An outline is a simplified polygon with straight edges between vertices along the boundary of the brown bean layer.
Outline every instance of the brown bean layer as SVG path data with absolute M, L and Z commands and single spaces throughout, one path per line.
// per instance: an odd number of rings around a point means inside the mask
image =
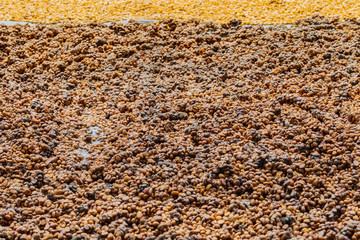
M 0 26 L 0 239 L 268 239 L 360 239 L 360 198 L 359 143 L 360 23 L 354 20 L 343 22 L 318 16 L 299 21 L 295 27 L 242 27 L 240 22 L 235 20 L 220 26 L 211 23 L 163 21 L 148 25 L 132 22 L 126 25 L 66 24 L 51 26 Z

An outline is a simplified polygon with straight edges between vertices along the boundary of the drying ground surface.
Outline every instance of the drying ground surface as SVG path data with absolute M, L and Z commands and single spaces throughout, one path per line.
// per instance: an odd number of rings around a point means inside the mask
M 0 26 L 0 238 L 5 239 L 293 239 L 359 239 L 360 195 L 359 147 L 360 93 L 359 76 L 360 44 L 360 22 L 315 17 L 301 21 L 292 28 L 243 27 L 235 20 L 221 26 L 209 23 L 163 21 L 143 26 L 137 23 L 105 25 Z
M 0 0 L 0 20 L 4 20 L 25 21 L 47 23 L 66 22 L 95 22 L 116 21 L 130 19 L 164 19 L 173 18 L 179 20 L 188 20 L 192 18 L 205 21 L 227 22 L 232 19 L 240 19 L 247 24 L 256 24 L 293 23 L 297 20 L 310 16 L 316 13 L 327 16 L 332 16 L 336 15 L 347 18 L 360 17 L 360 1 L 356 0 L 254 0 L 181 0 L 65 0 Z

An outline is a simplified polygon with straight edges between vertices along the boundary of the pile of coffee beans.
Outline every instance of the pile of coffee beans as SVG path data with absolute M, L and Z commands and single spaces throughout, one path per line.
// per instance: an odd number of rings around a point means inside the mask
M 360 124 L 360 22 L 354 20 L 342 21 L 317 16 L 299 21 L 291 28 L 280 26 L 265 28 L 260 26 L 246 27 L 234 20 L 222 25 L 194 21 L 180 22 L 168 20 L 146 25 L 133 22 L 126 24 L 65 24 L 50 26 L 0 26 L 0 239 L 226 239 L 360 239 L 360 233 Z

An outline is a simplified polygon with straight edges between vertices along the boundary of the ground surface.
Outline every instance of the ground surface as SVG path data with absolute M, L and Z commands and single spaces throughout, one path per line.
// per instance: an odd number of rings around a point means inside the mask
M 117 21 L 127 19 L 165 19 L 172 18 L 178 20 L 187 20 L 193 18 L 205 21 L 226 22 L 232 19 L 240 19 L 247 24 L 260 24 L 293 23 L 297 20 L 310 16 L 316 13 L 327 16 L 336 16 L 351 18 L 355 17 L 360 18 L 360 2 L 356 0 L 257 0 L 250 1 L 246 0 L 210 0 L 205 1 L 199 0 L 110 0 L 66 0 L 61 1 L 57 0 L 0 0 L 0 20 L 4 20 L 25 21 L 47 23 L 62 22 L 96 22 Z
M 181 23 L 170 21 L 144 25 L 135 23 L 106 26 L 101 25 L 13 26 L 0 26 L 0 238 L 13 239 L 226 239 L 359 239 L 360 194 L 359 147 L 359 97 L 360 23 L 355 21 L 342 22 L 316 17 L 302 21 L 293 28 L 243 27 L 234 21 L 221 26 L 192 22 Z

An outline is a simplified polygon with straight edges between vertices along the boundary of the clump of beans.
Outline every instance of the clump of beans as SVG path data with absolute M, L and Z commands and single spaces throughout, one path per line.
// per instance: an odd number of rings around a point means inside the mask
M 180 22 L 169 20 L 147 25 L 137 23 L 104 25 L 98 24 L 63 24 L 51 26 L 0 26 L 0 239 L 300 239 L 360 239 L 360 193 L 359 171 L 360 73 L 360 22 L 353 20 L 342 21 L 317 16 L 302 20 L 290 28 L 279 26 L 265 28 L 261 26 L 245 27 L 238 20 L 221 25 L 194 21 Z

